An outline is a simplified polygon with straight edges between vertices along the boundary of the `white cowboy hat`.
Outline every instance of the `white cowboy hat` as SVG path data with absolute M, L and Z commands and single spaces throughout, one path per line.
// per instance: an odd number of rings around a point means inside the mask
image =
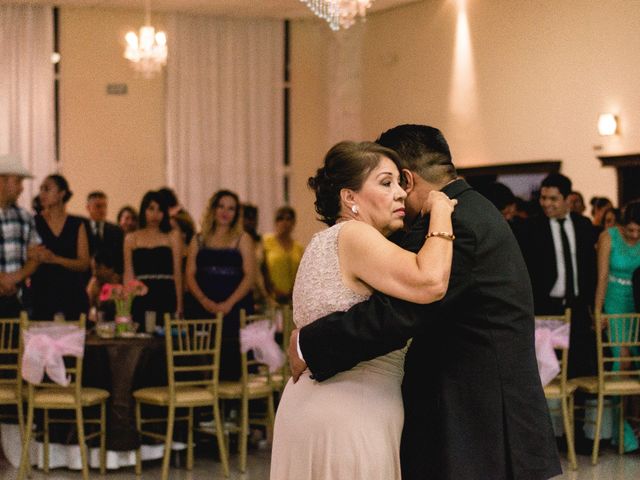
M 20 157 L 16 155 L 8 154 L 0 155 L 0 175 L 12 175 L 29 178 L 33 178 L 33 176 L 22 164 Z

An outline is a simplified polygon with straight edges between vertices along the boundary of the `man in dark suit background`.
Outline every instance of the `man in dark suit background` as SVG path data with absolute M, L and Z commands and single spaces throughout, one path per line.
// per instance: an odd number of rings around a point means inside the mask
M 107 221 L 107 213 L 108 203 L 106 194 L 101 191 L 94 191 L 88 194 L 86 207 L 89 215 L 89 219 L 86 226 L 89 234 L 89 243 L 90 255 L 93 257 L 97 251 L 107 251 L 110 256 L 114 261 L 114 265 L 116 273 L 123 274 L 123 247 L 124 233 L 120 227 Z
M 529 219 L 524 237 L 523 252 L 530 275 L 533 290 L 535 314 L 561 314 L 567 306 L 572 309 L 572 320 L 568 371 L 569 377 L 586 376 L 595 374 L 595 335 L 592 328 L 591 312 L 593 305 L 597 275 L 592 223 L 587 218 L 579 214 L 570 212 L 569 196 L 572 190 L 572 180 L 561 174 L 551 174 L 542 181 L 540 192 L 540 202 L 544 215 Z
M 308 364 L 315 379 L 322 381 L 363 361 L 403 347 L 409 338 L 414 337 L 406 357 L 403 390 L 405 418 L 401 449 L 402 475 L 405 480 L 547 479 L 561 473 L 547 407 L 538 372 L 534 347 L 533 303 L 528 275 L 517 243 L 507 223 L 491 203 L 456 176 L 448 145 L 438 129 L 417 125 L 402 125 L 384 133 L 377 142 L 397 151 L 403 163 L 403 175 L 406 180 L 406 235 L 397 242 L 406 249 L 417 252 L 424 241 L 428 228 L 428 218 L 419 216 L 422 202 L 431 190 L 438 189 L 459 201 L 452 218 L 455 237 L 453 263 L 448 293 L 442 301 L 428 305 L 415 305 L 375 293 L 368 301 L 355 305 L 347 312 L 334 313 L 292 333 L 289 355 L 295 379 Z

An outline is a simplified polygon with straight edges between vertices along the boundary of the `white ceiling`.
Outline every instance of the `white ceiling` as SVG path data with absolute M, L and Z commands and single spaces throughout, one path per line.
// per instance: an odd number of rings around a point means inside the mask
M 228 16 L 249 17 L 294 18 L 308 17 L 312 15 L 308 7 L 299 0 L 151 0 L 151 11 L 176 11 Z M 0 4 L 10 4 L 23 3 L 63 6 L 125 8 L 139 10 L 144 9 L 145 0 L 17 0 L 0 0 Z M 372 11 L 378 11 L 414 2 L 419 0 L 375 0 L 372 7 Z

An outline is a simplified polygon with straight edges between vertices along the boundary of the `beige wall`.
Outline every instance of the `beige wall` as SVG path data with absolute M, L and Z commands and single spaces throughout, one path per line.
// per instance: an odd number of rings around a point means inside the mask
M 623 0 L 575 0 L 566 2 L 517 0 L 430 0 L 369 16 L 365 27 L 362 91 L 364 138 L 372 139 L 385 129 L 400 123 L 427 123 L 441 128 L 450 142 L 456 163 L 460 167 L 512 162 L 524 162 L 553 159 L 562 160 L 562 170 L 588 198 L 595 194 L 617 197 L 614 169 L 601 167 L 596 156 L 640 152 L 640 94 L 636 84 L 640 74 L 640 62 L 635 61 L 640 50 L 640 3 Z M 292 86 L 293 90 L 292 131 L 292 159 L 294 178 L 304 177 L 320 164 L 322 156 L 330 145 L 323 145 L 328 126 L 322 124 L 327 69 L 336 67 L 326 64 L 325 41 L 303 22 L 294 22 L 292 30 Z M 466 4 L 470 49 L 462 49 L 462 60 L 456 68 L 453 60 L 458 37 L 459 6 Z M 614 112 L 621 117 L 620 137 L 600 137 L 596 130 L 597 116 L 603 112 Z M 313 199 L 309 191 L 296 184 L 292 193 L 292 203 L 302 212 L 306 212 Z M 302 214 L 298 232 L 305 240 L 322 226 Z
M 515 0 L 466 0 L 472 60 L 460 63 L 464 73 L 455 74 L 453 61 L 460 0 L 431 0 L 368 16 L 364 34 L 362 90 L 363 138 L 371 139 L 394 124 L 412 122 L 431 124 L 442 128 L 450 142 L 458 166 L 557 159 L 563 161 L 563 170 L 587 197 L 598 194 L 616 197 L 615 175 L 611 168 L 601 168 L 596 155 L 640 152 L 640 100 L 636 79 L 640 78 L 640 62 L 634 61 L 640 48 L 639 23 L 640 3 L 623 0 L 575 0 L 567 2 Z M 142 12 L 120 10 L 61 8 L 61 168 L 75 191 L 70 210 L 84 212 L 84 196 L 92 189 L 104 189 L 110 196 L 110 218 L 123 203 L 137 204 L 145 191 L 165 183 L 165 74 L 152 80 L 138 79 L 122 56 L 125 31 L 141 26 Z M 298 236 L 303 242 L 323 226 L 314 220 L 313 197 L 305 185 L 329 147 L 328 108 L 330 61 L 327 36 L 332 34 L 326 25 L 313 19 L 291 22 L 291 200 L 299 213 Z M 622 135 L 614 138 L 599 137 L 596 130 L 597 115 L 608 110 L 620 115 Z M 106 85 L 111 82 L 128 84 L 127 96 L 106 96 Z M 165 16 L 153 14 L 153 24 L 163 27 Z
M 164 73 L 151 80 L 139 78 L 123 57 L 125 33 L 129 30 L 137 31 L 144 20 L 143 12 L 120 10 L 85 8 L 60 8 L 60 50 L 62 58 L 60 66 L 61 158 L 61 171 L 67 177 L 74 192 L 69 208 L 73 212 L 85 213 L 86 194 L 95 189 L 103 189 L 109 195 L 109 217 L 114 219 L 120 206 L 129 203 L 137 207 L 145 190 L 159 187 L 165 183 L 165 88 Z M 127 83 L 128 95 L 106 95 L 107 83 Z M 164 18 L 160 15 L 153 15 L 152 22 L 156 28 L 163 26 Z

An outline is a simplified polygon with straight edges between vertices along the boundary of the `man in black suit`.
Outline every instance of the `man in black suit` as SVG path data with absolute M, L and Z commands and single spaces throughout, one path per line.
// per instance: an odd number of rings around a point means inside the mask
M 571 212 L 569 198 L 572 187 L 572 180 L 561 174 L 551 174 L 542 181 L 540 192 L 540 202 L 544 215 L 530 219 L 526 226 L 523 247 L 523 251 L 530 275 L 534 297 L 535 314 L 559 314 L 567 307 L 572 308 L 572 324 L 569 355 L 568 373 L 570 377 L 593 375 L 596 371 L 595 360 L 595 340 L 590 312 L 593 306 L 597 278 L 596 259 L 593 237 L 593 228 L 589 219 L 579 214 Z
M 315 379 L 322 381 L 363 361 L 403 347 L 409 338 L 414 337 L 406 357 L 403 387 L 405 418 L 401 449 L 402 475 L 404 480 L 500 480 L 504 479 L 535 480 L 547 479 L 561 472 L 551 425 L 535 359 L 533 306 L 530 283 L 519 248 L 507 223 L 493 205 L 456 175 L 447 143 L 438 129 L 418 125 L 401 125 L 382 134 L 377 143 L 397 151 L 403 163 L 403 175 L 406 180 L 406 234 L 397 242 L 406 249 L 418 252 L 428 230 L 428 218 L 420 217 L 420 206 L 430 191 L 436 189 L 459 201 L 452 218 L 455 237 L 453 263 L 448 293 L 442 301 L 428 305 L 411 304 L 376 293 L 367 301 L 354 306 L 347 312 L 335 313 L 317 321 L 293 333 L 289 355 L 295 377 L 307 363 Z
M 114 265 L 116 273 L 123 274 L 123 247 L 124 233 L 120 227 L 112 223 L 106 221 L 108 204 L 106 194 L 101 191 L 92 191 L 87 197 L 87 209 L 89 216 L 89 220 L 86 225 L 89 236 L 89 243 L 90 255 L 94 256 L 97 251 L 107 251 L 110 257 L 114 259 Z

